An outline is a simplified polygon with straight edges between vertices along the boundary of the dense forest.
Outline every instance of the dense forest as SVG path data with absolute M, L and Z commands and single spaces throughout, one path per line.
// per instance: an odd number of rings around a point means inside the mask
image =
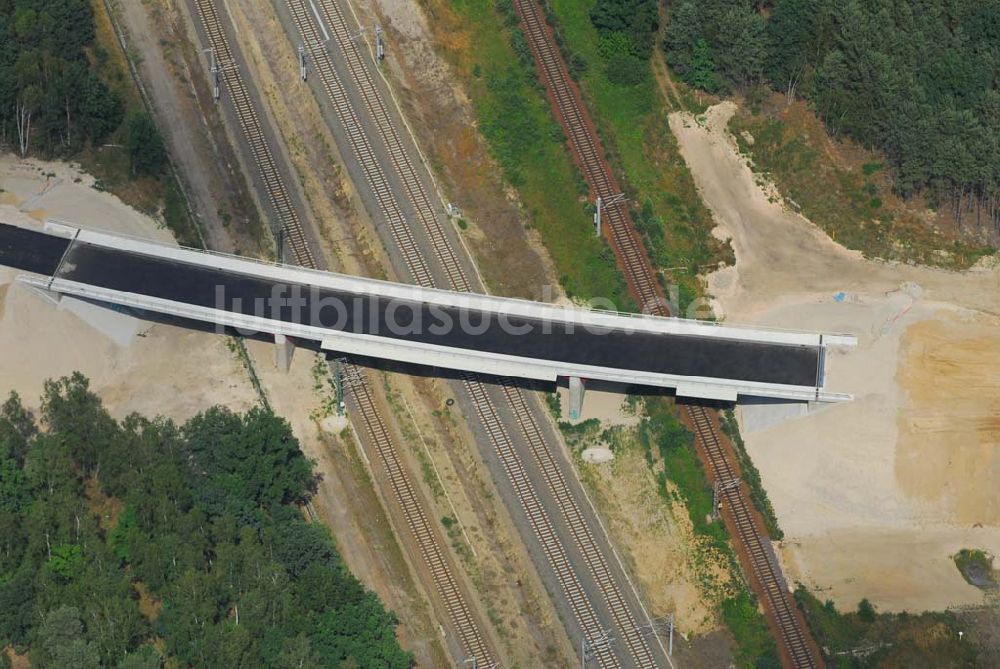
M 84 147 L 99 145 L 122 127 L 127 106 L 121 96 L 100 75 L 122 77 L 122 73 L 107 66 L 108 52 L 94 44 L 95 32 L 93 11 L 89 0 L 0 0 L 0 146 L 17 151 L 20 156 L 36 153 L 46 156 L 70 157 Z M 166 167 L 166 154 L 154 124 L 147 114 L 138 111 L 128 122 L 122 141 L 128 151 L 133 175 L 158 176 Z
M 123 101 L 92 71 L 86 50 L 95 37 L 92 11 L 89 0 L 7 0 L 0 3 L 0 103 L 3 139 L 15 145 L 23 156 L 30 151 L 34 141 L 44 151 L 73 150 L 87 142 L 100 143 L 123 121 Z
M 664 35 L 664 47 L 670 67 L 691 85 L 716 94 L 766 83 L 793 99 L 797 94 L 809 100 L 834 134 L 843 132 L 866 146 L 883 150 L 894 169 L 896 191 L 905 197 L 924 194 L 932 204 L 950 208 L 960 224 L 964 215 L 990 220 L 1000 229 L 1000 0 L 671 0 L 668 5 L 670 20 Z
M 599 51 L 606 64 L 606 73 L 610 82 L 627 85 L 638 83 L 648 76 L 648 68 L 645 64 L 652 54 L 659 25 L 658 0 L 597 0 L 590 12 L 590 19 L 600 37 Z
M 323 527 L 305 522 L 294 504 L 308 498 L 317 481 L 286 421 L 258 408 L 241 415 L 213 407 L 182 424 L 132 415 L 120 423 L 111 418 L 80 374 L 46 384 L 38 422 L 14 394 L 0 408 L 0 643 L 28 653 L 32 667 L 161 667 L 169 659 L 169 666 L 230 667 L 408 667 L 412 657 L 400 649 L 394 636 L 395 618 L 348 573 Z M 10 662 L 0 651 L 0 667 Z

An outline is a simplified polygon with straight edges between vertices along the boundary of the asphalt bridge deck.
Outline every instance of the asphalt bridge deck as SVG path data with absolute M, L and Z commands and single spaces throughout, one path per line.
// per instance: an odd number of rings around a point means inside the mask
M 286 298 L 295 290 L 301 296 L 297 307 L 286 299 L 282 305 L 271 300 L 275 285 L 271 280 L 78 242 L 64 256 L 69 240 L 0 224 L 0 264 L 48 276 L 58 271 L 61 278 L 119 291 L 135 293 L 210 308 L 221 308 L 245 314 L 363 334 L 494 353 L 636 371 L 813 387 L 817 385 L 819 347 L 739 341 L 729 339 L 618 330 L 592 331 L 581 326 L 512 316 L 499 317 L 485 312 L 368 296 L 299 284 L 287 284 L 281 294 Z

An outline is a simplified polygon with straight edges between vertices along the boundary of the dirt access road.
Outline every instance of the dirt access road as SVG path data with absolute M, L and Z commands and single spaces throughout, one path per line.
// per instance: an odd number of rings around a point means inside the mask
M 708 286 L 720 313 L 729 321 L 855 333 L 860 339 L 856 351 L 833 351 L 828 361 L 828 388 L 856 395 L 855 402 L 805 411 L 804 407 L 783 405 L 743 406 L 739 414 L 749 451 L 759 469 L 786 536 L 780 550 L 791 581 L 803 581 L 846 608 L 867 597 L 883 610 L 920 610 L 983 602 L 983 595 L 961 578 L 950 557 L 961 547 L 984 548 L 1000 555 L 1000 492 L 994 483 L 1000 476 L 1000 429 L 996 418 L 1000 402 L 1000 268 L 987 262 L 969 272 L 959 273 L 867 260 L 837 244 L 807 220 L 782 206 L 782 198 L 768 185 L 761 186 L 726 128 L 735 106 L 724 102 L 698 118 L 679 113 L 671 115 L 671 125 L 706 203 L 713 211 L 719 236 L 731 239 L 737 264 L 709 275 Z
M 213 108 L 212 96 L 202 76 L 195 76 L 189 64 L 197 62 L 183 17 L 168 3 L 129 2 L 114 2 L 117 26 L 125 33 L 131 51 L 143 56 L 135 61 L 146 94 L 154 109 L 157 124 L 198 218 L 207 246 L 218 251 L 257 256 L 261 253 L 261 225 L 252 196 L 246 186 L 218 115 L 204 112 Z

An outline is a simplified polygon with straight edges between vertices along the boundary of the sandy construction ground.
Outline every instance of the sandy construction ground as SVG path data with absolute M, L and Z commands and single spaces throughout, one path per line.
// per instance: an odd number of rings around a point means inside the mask
M 1000 392 L 1000 268 L 988 261 L 969 272 L 957 273 L 866 260 L 838 245 L 803 217 L 786 210 L 766 187 L 761 187 L 725 127 L 735 107 L 725 102 L 699 118 L 674 113 L 670 123 L 718 226 L 716 233 L 732 239 L 737 264 L 707 278 L 719 310 L 730 321 L 853 333 L 860 339 L 857 350 L 833 352 L 828 361 L 828 389 L 856 395 L 852 403 L 821 407 L 743 405 L 739 415 L 749 451 L 757 465 L 787 537 L 780 550 L 792 581 L 802 581 L 842 606 L 853 607 L 864 596 L 884 610 L 920 610 L 983 602 L 982 593 L 964 582 L 950 558 L 960 547 L 983 548 L 1000 555 Z
M 235 409 L 245 409 L 255 401 L 255 394 L 241 365 L 226 347 L 226 338 L 137 321 L 121 317 L 113 323 L 114 314 L 106 315 L 103 323 L 127 342 L 123 347 L 68 309 L 61 308 L 42 295 L 14 281 L 16 272 L 0 267 L 0 398 L 16 389 L 28 407 L 37 407 L 44 381 L 80 371 L 90 378 L 92 387 L 117 418 L 136 411 L 150 415 L 162 415 L 181 420 L 219 402 Z M 153 220 L 128 207 L 112 195 L 93 189 L 93 178 L 68 165 L 31 160 L 21 161 L 7 155 L 0 157 L 0 221 L 30 227 L 39 227 L 45 218 L 61 219 L 95 229 L 103 229 L 172 243 L 172 237 Z

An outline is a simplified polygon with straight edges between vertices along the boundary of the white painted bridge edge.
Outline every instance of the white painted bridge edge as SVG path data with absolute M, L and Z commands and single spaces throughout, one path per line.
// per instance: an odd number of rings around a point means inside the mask
M 64 279 L 20 275 L 17 280 L 40 289 L 243 330 L 315 341 L 324 349 L 343 353 L 485 374 L 548 381 L 571 376 L 627 384 L 634 384 L 675 389 L 679 396 L 695 398 L 736 401 L 740 395 L 798 401 L 838 402 L 852 399 L 851 395 L 825 392 L 820 388 L 739 381 L 715 378 L 683 376 L 608 368 L 447 347 L 402 339 L 398 340 L 339 331 L 242 314 L 94 286 Z
M 124 251 L 156 256 L 213 269 L 249 275 L 290 284 L 303 284 L 350 293 L 434 304 L 526 318 L 607 328 L 619 330 L 681 335 L 764 343 L 823 347 L 836 346 L 853 347 L 857 345 L 857 336 L 849 334 L 808 332 L 726 324 L 695 320 L 603 311 L 536 302 L 527 300 L 426 288 L 416 286 L 273 263 L 223 254 L 189 249 L 103 232 L 81 229 L 62 222 L 49 220 L 44 226 L 47 232 L 90 244 Z

